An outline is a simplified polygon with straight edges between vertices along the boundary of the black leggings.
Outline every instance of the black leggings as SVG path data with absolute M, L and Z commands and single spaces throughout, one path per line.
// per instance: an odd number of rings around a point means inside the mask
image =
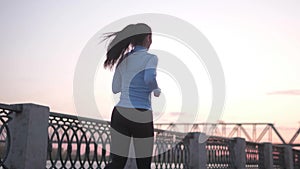
M 152 111 L 144 109 L 139 109 L 118 107 L 114 107 L 112 114 L 111 121 L 111 150 L 112 162 L 106 165 L 105 169 L 123 169 L 125 166 L 127 161 L 130 143 L 131 138 L 133 139 L 133 143 L 135 152 L 136 161 L 138 169 L 150 169 L 151 165 L 152 154 L 153 148 L 153 141 L 154 133 L 153 122 Z

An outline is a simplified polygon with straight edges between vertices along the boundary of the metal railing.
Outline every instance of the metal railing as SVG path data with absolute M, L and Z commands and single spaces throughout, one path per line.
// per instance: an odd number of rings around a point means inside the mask
M 75 116 L 68 115 L 56 113 L 50 113 L 49 120 L 48 157 L 47 164 L 47 168 L 81 168 L 79 167 L 88 168 L 86 167 L 95 168 L 103 168 L 110 160 L 109 155 L 107 150 L 110 145 L 110 138 L 109 123 L 105 121 L 96 120 L 87 118 L 79 118 Z
M 207 168 L 210 169 L 216 169 L 218 168 L 229 169 L 233 168 L 234 164 L 233 142 L 233 140 L 231 139 L 220 137 L 211 137 L 209 138 L 208 138 L 206 146 L 207 156 Z
M 50 113 L 49 121 L 48 154 L 47 168 L 59 169 L 80 168 L 95 168 L 102 169 L 111 160 L 109 151 L 111 142 L 110 135 L 110 123 L 107 121 L 96 120 L 94 119 L 56 113 Z M 186 169 L 190 168 L 191 150 L 190 144 L 191 138 L 185 133 L 155 129 L 154 154 L 152 160 L 152 167 L 156 169 Z M 232 169 L 236 167 L 238 154 L 236 139 L 232 139 L 221 137 L 211 136 L 205 141 L 206 164 L 206 168 L 211 169 Z M 264 161 L 269 159 L 264 159 L 265 155 L 263 144 L 251 142 L 245 142 L 245 161 L 246 169 L 264 169 L 265 165 Z M 285 169 L 285 147 L 281 145 L 271 145 L 273 166 L 274 169 Z M 295 169 L 299 168 L 299 159 L 300 155 L 298 150 L 293 150 L 293 160 Z
M 245 148 L 246 156 L 246 169 L 262 169 L 264 164 L 264 161 L 263 156 L 264 158 L 263 152 L 263 148 L 261 144 L 252 142 L 246 142 L 246 150 Z
M 284 153 L 284 147 L 283 147 L 279 145 L 273 145 L 272 147 L 273 153 L 272 151 L 273 157 L 273 168 L 276 169 L 285 169 L 286 164 L 285 166 Z
M 109 154 L 111 139 L 110 140 L 109 122 L 87 118 L 80 117 L 56 113 L 50 113 L 49 119 L 48 156 L 47 164 L 46 168 L 56 169 L 65 168 L 63 169 L 74 168 L 97 168 L 102 169 L 110 160 L 110 154 Z M 184 138 L 184 134 L 175 132 L 160 130 L 155 130 L 154 154 L 153 163 L 156 169 L 167 168 L 181 168 L 183 169 L 188 168 L 189 152 L 189 148 L 187 142 Z
M 46 162 L 46 169 L 66 169 L 89 168 L 102 169 L 110 160 L 110 122 L 64 114 L 54 113 L 49 113 L 49 108 L 40 105 L 30 104 L 8 105 L 4 104 L 0 104 L 0 169 L 13 168 L 21 168 L 25 165 L 30 168 L 34 165 L 36 169 L 44 168 Z M 271 168 L 278 169 L 291 168 L 300 169 L 300 150 L 294 149 L 289 145 L 276 145 L 269 143 L 261 143 L 247 142 L 242 138 L 206 137 L 205 133 L 184 133 L 155 129 L 154 140 L 152 168 L 159 169 L 186 169 L 190 168 L 227 169 L 241 168 L 252 169 L 267 169 Z M 199 142 L 200 136 L 204 136 L 207 140 Z M 129 159 L 129 164 L 133 163 L 134 160 Z
M 189 148 L 188 137 L 186 137 L 184 133 L 181 133 L 169 131 L 155 129 L 154 153 L 153 162 L 156 169 L 174 168 L 179 169 L 187 169 L 189 164 Z
M 9 123 L 12 119 L 11 114 L 17 112 L 21 112 L 20 107 L 13 105 L 0 104 L 0 168 L 4 168 L 5 169 L 7 168 L 5 164 L 6 160 L 8 156 L 11 144 L 11 138 L 10 134 Z
M 300 169 L 300 150 L 295 150 L 294 148 L 293 153 L 293 157 L 294 169 Z

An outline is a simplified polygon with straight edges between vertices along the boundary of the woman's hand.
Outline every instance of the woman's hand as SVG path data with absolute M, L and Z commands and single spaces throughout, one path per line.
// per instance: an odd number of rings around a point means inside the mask
M 153 90 L 154 95 L 155 97 L 159 97 L 161 93 L 161 89 L 158 88 L 158 89 Z

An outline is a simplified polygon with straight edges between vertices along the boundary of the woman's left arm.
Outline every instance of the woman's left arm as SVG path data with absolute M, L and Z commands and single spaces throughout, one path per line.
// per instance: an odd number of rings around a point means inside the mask
M 119 69 L 116 68 L 113 78 L 112 85 L 112 90 L 114 94 L 121 92 L 121 82 L 122 84 L 121 75 Z
M 151 91 L 153 91 L 155 96 L 157 97 L 159 96 L 161 91 L 159 87 L 158 86 L 156 79 L 156 70 L 158 62 L 158 60 L 157 56 L 153 55 L 147 63 L 146 65 L 144 77 L 144 81 Z

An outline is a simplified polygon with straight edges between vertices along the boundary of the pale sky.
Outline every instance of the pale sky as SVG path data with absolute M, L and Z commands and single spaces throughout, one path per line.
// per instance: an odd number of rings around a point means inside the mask
M 1 23 L 0 36 L 0 74 L 1 80 L 0 95 L 0 102 L 9 104 L 30 102 L 49 106 L 52 111 L 75 114 L 73 99 L 73 80 L 76 64 L 81 52 L 90 38 L 103 27 L 123 17 L 143 13 L 158 13 L 171 15 L 184 20 L 198 28 L 207 38 L 216 50 L 224 70 L 226 85 L 226 104 L 221 119 L 226 122 L 268 122 L 280 127 L 299 128 L 300 98 L 300 64 L 300 1 L 296 0 L 280 1 L 282 0 L 270 1 L 253 0 L 245 1 L 236 0 L 218 1 L 156 1 L 109 1 L 97 0 L 83 1 L 73 0 L 16 1 L 1 0 L 0 5 L 0 19 Z M 175 91 L 171 97 L 175 98 L 179 95 L 173 80 L 161 72 L 158 76 L 162 86 L 173 86 Z M 159 37 L 154 37 L 152 47 L 162 49 L 171 52 L 173 47 L 168 43 L 162 43 L 163 39 Z M 177 111 L 170 108 L 160 120 L 172 122 L 172 117 Z M 95 89 L 95 99 L 102 100 L 107 98 L 98 93 L 111 90 L 100 87 Z M 211 90 L 207 82 L 202 82 L 200 77 L 201 91 Z M 104 117 L 109 118 L 113 104 L 103 108 L 106 113 Z M 168 105 L 173 108 L 178 106 L 176 99 L 169 99 Z M 96 76 L 95 84 L 102 80 L 100 76 Z M 109 86 L 111 80 L 109 76 L 105 80 Z M 206 121 L 201 114 L 198 121 Z M 209 96 L 205 103 L 209 105 Z M 167 94 L 170 89 L 164 88 Z M 206 106 L 201 111 L 207 111 Z

